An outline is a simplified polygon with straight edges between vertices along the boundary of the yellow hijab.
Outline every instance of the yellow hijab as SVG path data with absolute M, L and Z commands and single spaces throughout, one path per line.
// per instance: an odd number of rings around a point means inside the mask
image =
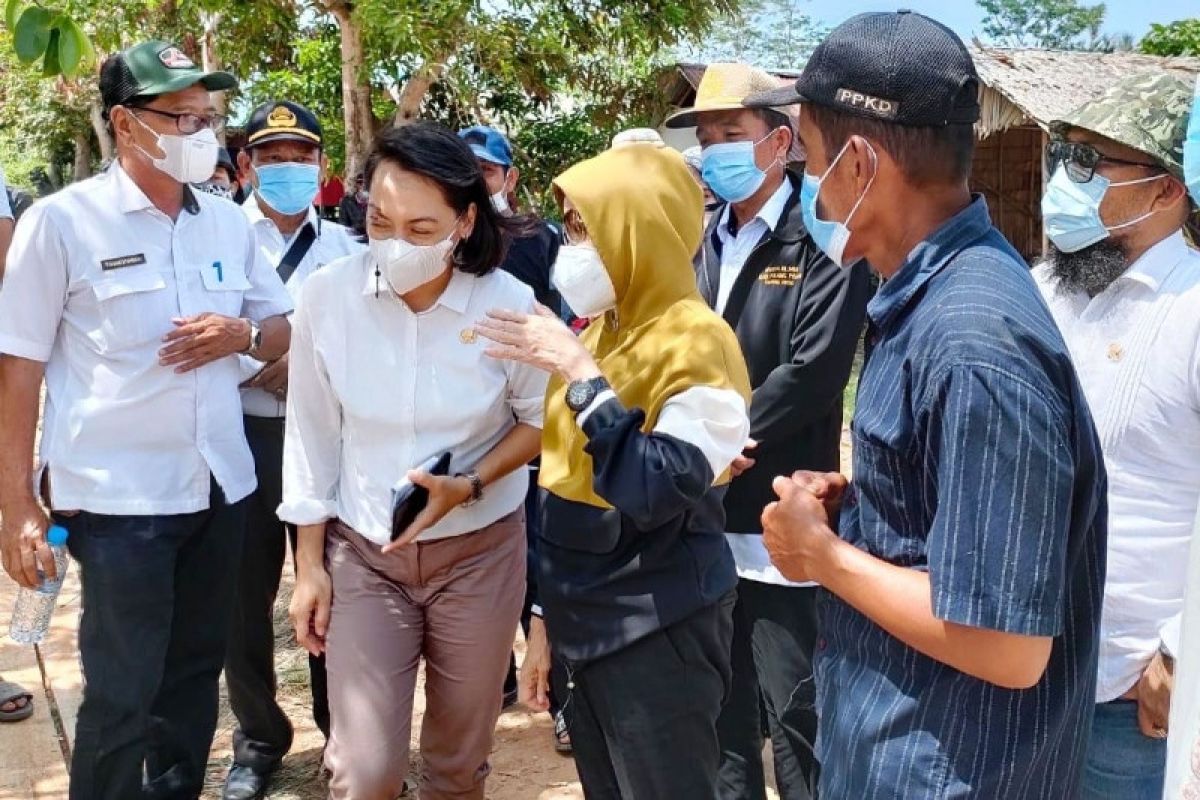
M 707 306 L 697 290 L 692 260 L 703 236 L 702 194 L 677 151 L 649 144 L 635 144 L 604 152 L 567 170 L 553 182 L 557 193 L 570 199 L 579 213 L 616 289 L 617 307 L 591 324 L 581 337 L 625 407 L 642 409 L 647 414 L 642 431 L 651 432 L 667 399 L 698 385 L 737 391 L 749 402 L 750 388 L 746 365 L 733 330 Z M 561 498 L 606 509 L 612 506 L 594 492 L 592 459 L 584 450 L 587 440 L 566 404 L 564 381 L 554 376 L 548 389 L 539 485 Z M 716 482 L 729 482 L 728 472 Z

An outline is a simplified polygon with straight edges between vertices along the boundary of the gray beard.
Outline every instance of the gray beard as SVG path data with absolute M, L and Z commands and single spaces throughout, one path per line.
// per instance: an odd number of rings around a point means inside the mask
M 1118 242 L 1109 238 L 1073 253 L 1059 251 L 1051 242 L 1048 259 L 1051 275 L 1060 289 L 1069 292 L 1084 292 L 1090 297 L 1095 297 L 1106 289 L 1125 272 L 1129 265 L 1125 251 Z

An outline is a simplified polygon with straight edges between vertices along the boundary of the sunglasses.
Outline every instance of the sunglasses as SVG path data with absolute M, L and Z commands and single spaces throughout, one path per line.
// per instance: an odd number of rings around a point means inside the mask
M 1062 164 L 1069 178 L 1075 183 L 1087 183 L 1091 181 L 1099 164 L 1106 163 L 1133 166 L 1160 171 L 1166 171 L 1159 165 L 1150 163 L 1131 161 L 1108 156 L 1101 153 L 1093 146 L 1089 144 L 1059 140 L 1051 140 L 1045 148 L 1045 165 L 1048 175 L 1053 173 L 1058 164 Z

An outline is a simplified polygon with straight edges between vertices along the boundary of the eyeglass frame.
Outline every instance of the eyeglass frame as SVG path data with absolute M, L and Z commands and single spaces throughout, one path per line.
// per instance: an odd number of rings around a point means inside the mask
M 217 114 L 200 115 L 188 112 L 180 113 L 169 112 L 145 106 L 126 106 L 127 110 L 135 114 L 139 111 L 146 111 L 174 120 L 176 131 L 183 135 L 191 135 L 197 133 L 207 128 L 218 134 L 225 129 L 228 119 L 227 115 Z M 200 121 L 199 127 L 188 131 L 183 124 L 183 118 L 192 118 Z
M 1099 151 L 1094 145 L 1084 142 L 1073 142 L 1060 138 L 1050 139 L 1044 149 L 1043 158 L 1047 173 L 1052 174 L 1059 164 L 1063 165 L 1069 179 L 1074 183 L 1085 184 L 1093 179 L 1100 164 L 1105 162 L 1119 165 L 1132 166 L 1164 172 L 1168 172 L 1161 164 L 1132 161 L 1109 156 Z M 1095 160 L 1091 165 L 1078 160 L 1076 153 L 1089 152 L 1094 154 Z M 1081 178 L 1072 172 L 1071 165 L 1087 171 L 1086 177 Z

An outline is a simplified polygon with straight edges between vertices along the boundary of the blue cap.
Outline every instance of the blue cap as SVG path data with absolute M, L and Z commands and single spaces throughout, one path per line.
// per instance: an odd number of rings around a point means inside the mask
M 470 147 L 477 158 L 506 167 L 511 167 L 513 162 L 511 147 L 506 137 L 496 129 L 486 126 L 474 126 L 463 130 L 458 134 Z
M 68 537 L 68 530 L 59 525 L 52 525 L 47 532 L 47 541 L 52 546 L 60 546 L 65 545 Z

